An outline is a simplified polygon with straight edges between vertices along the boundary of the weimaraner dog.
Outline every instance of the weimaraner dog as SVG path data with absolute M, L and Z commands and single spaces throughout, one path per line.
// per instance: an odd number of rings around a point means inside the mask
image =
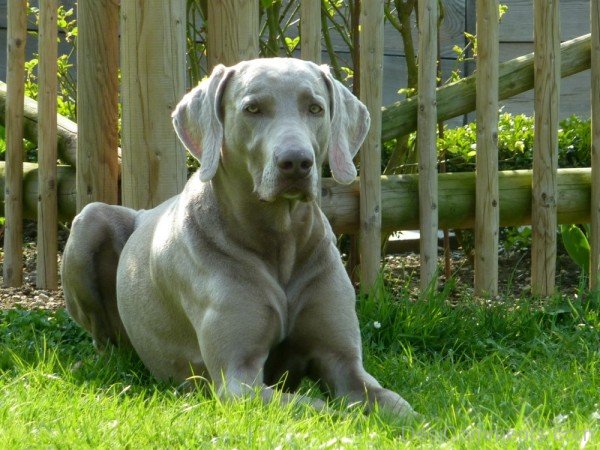
M 222 398 L 258 393 L 269 402 L 278 383 L 287 391 L 293 391 L 305 376 L 318 381 L 330 394 L 381 408 L 398 416 L 412 416 L 411 406 L 397 394 L 382 387 L 363 367 L 359 329 L 355 308 L 355 292 L 343 266 L 332 229 L 317 204 L 318 174 L 326 156 L 336 181 L 349 184 L 357 175 L 352 159 L 366 135 L 371 120 L 364 105 L 330 75 L 327 67 L 295 59 L 276 58 L 247 61 L 231 67 L 217 66 L 209 78 L 183 97 L 173 113 L 173 126 L 184 145 L 201 163 L 199 171 L 188 181 L 182 193 L 151 210 L 141 211 L 98 203 L 90 204 L 75 218 L 64 254 L 62 280 L 68 309 L 73 318 L 92 334 L 97 348 L 112 344 L 131 344 L 149 370 L 159 379 L 182 381 L 195 374 L 211 379 Z M 322 401 L 307 398 L 302 400 L 321 408 Z M 283 401 L 297 398 L 283 392 Z

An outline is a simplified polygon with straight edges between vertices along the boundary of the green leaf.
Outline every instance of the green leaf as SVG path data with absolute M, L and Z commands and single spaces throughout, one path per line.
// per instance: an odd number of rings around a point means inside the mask
M 587 238 L 580 227 L 574 224 L 569 225 L 561 225 L 560 228 L 564 246 L 572 260 L 583 269 L 586 273 L 589 271 L 590 251 L 590 245 Z
M 300 37 L 297 37 L 293 39 L 289 37 L 285 37 L 285 42 L 289 52 L 294 51 L 297 46 L 300 42 Z

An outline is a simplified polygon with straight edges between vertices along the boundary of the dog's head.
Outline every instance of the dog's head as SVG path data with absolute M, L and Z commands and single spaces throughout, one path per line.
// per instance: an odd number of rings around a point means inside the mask
M 207 182 L 216 174 L 220 163 L 226 173 L 251 179 L 254 190 L 261 200 L 270 201 L 280 198 L 310 200 L 316 197 L 319 171 L 327 153 L 333 177 L 340 183 L 350 183 L 356 176 L 357 172 L 352 160 L 366 136 L 370 122 L 368 110 L 345 86 L 332 77 L 327 67 L 296 59 L 273 58 L 247 61 L 231 67 L 217 66 L 209 77 L 184 97 L 173 112 L 173 121 L 176 132 L 186 147 L 201 163 L 200 179 Z

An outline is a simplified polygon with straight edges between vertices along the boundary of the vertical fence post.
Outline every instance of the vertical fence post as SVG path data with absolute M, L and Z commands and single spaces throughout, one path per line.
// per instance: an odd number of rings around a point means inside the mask
M 361 165 L 360 170 L 360 223 L 359 242 L 361 281 L 361 288 L 366 292 L 371 291 L 376 282 L 381 263 L 381 119 L 383 66 L 383 33 L 384 7 L 383 0 L 369 0 L 361 2 L 359 43 L 360 73 L 360 98 L 367 107 L 371 116 L 371 126 L 360 152 Z
M 301 58 L 305 60 L 312 61 L 318 64 L 321 64 L 321 1 L 309 0 L 301 0 L 300 24 L 301 30 Z M 322 175 L 319 171 L 318 176 L 318 182 L 317 203 L 321 205 L 321 185 Z
M 600 3 L 596 0 L 591 0 L 591 74 L 592 86 L 591 85 L 592 124 L 592 174 L 591 219 L 591 253 L 590 276 L 590 289 L 595 290 L 600 288 Z
M 533 295 L 548 296 L 553 294 L 555 283 L 557 239 L 557 181 L 558 147 L 559 99 L 561 70 L 560 61 L 559 0 L 534 0 L 534 45 L 535 49 L 534 68 L 535 77 L 534 89 L 535 128 L 532 191 L 532 291 Z
M 421 270 L 420 275 L 420 287 L 423 292 L 436 284 L 438 236 L 438 199 L 436 135 L 437 123 L 436 88 L 437 60 L 437 42 L 438 0 L 419 0 L 418 5 L 419 14 L 418 23 L 419 30 L 418 101 L 418 116 L 417 145 L 419 165 L 420 247 Z
M 477 143 L 476 175 L 475 262 L 475 273 L 474 286 L 476 294 L 496 296 L 498 292 L 498 257 L 499 219 L 498 154 L 498 87 L 499 65 L 499 11 L 498 0 L 477 0 L 477 26 L 478 34 L 476 85 Z
M 119 5 L 117 0 L 79 0 L 77 4 L 78 35 L 77 42 L 77 109 L 78 121 L 77 160 L 77 210 L 80 211 L 86 204 L 96 201 L 114 204 L 118 202 L 118 117 Z M 135 2 L 122 2 L 126 4 L 135 4 Z
M 243 60 L 258 58 L 259 52 L 258 32 L 259 26 L 259 14 L 258 3 L 254 0 L 208 0 L 208 27 L 207 46 L 209 69 L 218 64 L 232 65 Z
M 25 46 L 27 29 L 26 19 L 27 11 L 27 0 L 13 0 L 8 2 L 7 59 L 7 93 L 5 121 L 6 139 L 6 165 L 4 202 L 5 208 L 5 220 L 3 280 L 6 287 L 16 287 L 21 285 L 23 281 L 23 257 L 22 253 L 23 235 L 23 167 L 23 127 Z
M 57 40 L 57 0 L 40 0 L 39 48 L 39 112 L 38 135 L 39 191 L 38 204 L 37 241 L 37 268 L 36 283 L 39 288 L 50 289 L 57 289 L 58 268 L 57 259 L 58 248 L 57 241 L 57 169 L 56 165 L 57 151 Z
M 301 37 L 301 59 L 312 61 L 319 64 L 321 61 L 321 0 L 301 0 L 301 17 L 300 21 Z
M 186 180 L 186 154 L 173 129 L 170 115 L 185 91 L 186 17 L 186 0 L 140 0 L 121 2 L 121 8 L 122 136 L 122 197 L 124 205 L 137 209 L 153 207 L 182 190 Z

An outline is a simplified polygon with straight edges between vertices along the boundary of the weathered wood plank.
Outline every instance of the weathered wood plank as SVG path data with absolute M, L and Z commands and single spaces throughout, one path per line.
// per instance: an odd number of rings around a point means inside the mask
M 57 189 L 57 113 L 57 12 L 58 4 L 57 0 L 41 0 L 40 11 L 39 54 L 39 105 L 40 109 L 38 158 L 39 168 L 39 185 L 37 235 L 37 263 L 36 284 L 39 288 L 55 290 L 58 286 L 58 257 L 57 226 L 58 222 Z
M 417 97 L 418 107 L 417 147 L 419 167 L 420 233 L 420 259 L 421 263 L 420 280 L 420 287 L 423 292 L 436 286 L 438 229 L 438 210 L 437 155 L 436 138 L 437 126 L 436 81 L 437 67 L 437 35 L 438 5 L 437 0 L 419 0 L 419 51 L 418 84 L 419 88 Z
M 301 59 L 312 61 L 319 64 L 321 61 L 321 1 L 301 0 L 301 15 L 300 24 L 302 37 L 301 42 Z
M 23 280 L 23 257 L 22 253 L 23 235 L 23 215 L 22 211 L 23 195 L 22 186 L 23 136 L 24 75 L 25 50 L 26 34 L 26 12 L 27 4 L 26 0 L 15 0 L 10 2 L 8 10 L 8 44 L 7 52 L 8 60 L 6 114 L 6 183 L 4 192 L 5 212 L 4 251 L 3 281 L 5 286 L 16 287 L 21 285 Z
M 220 63 L 228 66 L 244 60 L 257 58 L 259 54 L 258 29 L 259 25 L 258 4 L 255 0 L 208 0 L 208 25 L 207 48 L 209 69 Z
M 481 30 L 478 34 L 478 45 L 476 83 L 477 132 L 476 191 L 475 262 L 474 288 L 477 295 L 487 295 L 496 296 L 498 292 L 498 250 L 499 228 L 498 167 L 498 55 L 499 51 L 498 34 L 498 1 L 477 0 L 477 30 Z
M 117 184 L 119 173 L 118 150 L 118 121 L 119 13 L 119 5 L 112 0 L 79 0 L 77 13 L 78 24 L 77 64 L 79 69 L 77 80 L 78 131 L 77 154 L 78 211 L 91 202 L 100 201 L 111 204 L 118 204 L 118 189 Z
M 186 18 L 185 0 L 141 0 L 121 2 L 121 62 L 122 84 L 122 200 L 124 205 L 138 209 L 147 209 L 155 206 L 181 191 L 186 181 L 186 154 L 172 127 L 170 114 L 185 91 L 185 52 L 186 48 L 185 31 Z
M 559 0 L 534 0 L 535 28 L 535 56 L 534 60 L 535 74 L 534 84 L 535 124 L 533 167 L 532 232 L 532 291 L 533 295 L 548 296 L 553 294 L 555 282 L 557 242 L 557 191 L 559 100 L 561 64 L 560 56 Z
M 382 95 L 383 45 L 383 0 L 372 0 L 361 4 L 360 21 L 361 30 L 359 35 L 360 43 L 360 98 L 367 107 L 371 116 L 371 126 L 360 152 L 361 199 L 360 204 L 361 222 L 359 240 L 361 288 L 367 292 L 375 286 L 381 263 L 381 188 L 380 184 L 381 164 L 381 117 Z

